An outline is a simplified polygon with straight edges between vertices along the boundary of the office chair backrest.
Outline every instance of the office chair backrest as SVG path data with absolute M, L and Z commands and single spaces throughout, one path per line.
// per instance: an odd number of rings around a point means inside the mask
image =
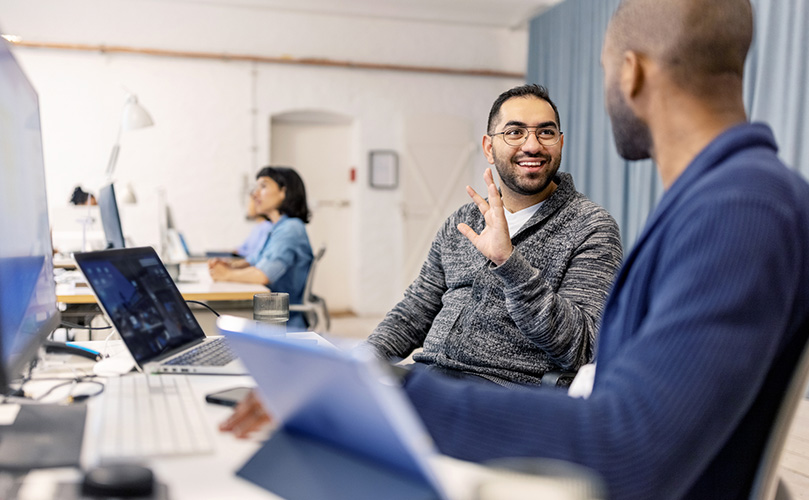
M 776 497 L 776 492 L 779 483 L 778 468 L 782 451 L 799 403 L 804 397 L 809 376 L 809 342 L 807 342 L 799 359 L 778 411 L 756 474 L 750 496 L 750 500 L 770 500 Z
M 305 303 L 311 300 L 311 297 L 313 297 L 312 290 L 314 278 L 315 270 L 317 265 L 322 258 L 325 253 L 326 248 L 323 244 L 317 251 L 314 255 L 309 271 L 305 285 L 303 296 L 303 302 Z
M 321 323 L 325 323 L 325 331 L 330 330 L 330 316 L 324 299 L 315 295 L 312 291 L 315 273 L 318 264 L 325 253 L 326 248 L 324 244 L 318 249 L 313 258 L 306 281 L 302 300 L 302 304 L 290 304 L 289 309 L 292 311 L 302 312 L 310 329 L 315 330 Z

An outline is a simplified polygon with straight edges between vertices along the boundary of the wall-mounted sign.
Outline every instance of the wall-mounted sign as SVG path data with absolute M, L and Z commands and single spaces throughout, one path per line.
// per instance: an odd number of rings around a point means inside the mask
M 372 188 L 385 189 L 394 189 L 398 187 L 398 154 L 394 151 L 382 150 L 371 151 L 369 155 L 369 164 L 370 168 L 369 183 Z

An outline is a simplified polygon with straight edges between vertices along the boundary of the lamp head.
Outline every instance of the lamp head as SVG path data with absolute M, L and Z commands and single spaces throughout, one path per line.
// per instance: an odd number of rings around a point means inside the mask
M 124 106 L 121 124 L 121 131 L 127 131 L 152 126 L 154 123 L 150 115 L 138 102 L 137 96 L 133 94 L 130 94 L 127 99 Z
M 111 182 L 113 177 L 120 147 L 120 137 L 122 132 L 148 127 L 153 125 L 154 123 L 150 115 L 138 102 L 137 96 L 133 94 L 129 94 L 125 103 L 123 111 L 117 138 L 112 150 L 105 174 L 107 182 Z

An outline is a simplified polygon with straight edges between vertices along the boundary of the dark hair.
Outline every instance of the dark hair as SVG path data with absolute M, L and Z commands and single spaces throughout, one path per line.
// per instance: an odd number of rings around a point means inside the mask
M 70 203 L 74 205 L 83 205 L 87 204 L 93 198 L 92 194 L 83 190 L 81 186 L 76 186 L 72 194 L 70 199 Z
M 262 168 L 258 173 L 256 178 L 265 177 L 269 177 L 278 184 L 279 188 L 285 188 L 285 196 L 284 200 L 279 208 L 279 212 L 290 217 L 298 218 L 305 223 L 309 223 L 311 214 L 308 208 L 304 183 L 298 173 L 293 168 L 277 166 L 268 166 Z
M 752 5 L 749 0 L 725 0 L 721 1 L 705 0 L 685 2 L 662 2 L 658 0 L 622 0 L 611 19 L 607 32 L 615 45 L 615 51 L 619 54 L 629 50 L 641 53 L 652 58 L 671 74 L 673 80 L 682 88 L 700 97 L 710 97 L 727 95 L 726 81 L 742 82 L 744 75 L 744 63 L 752 41 L 754 26 Z
M 546 88 L 536 84 L 527 84 L 521 86 L 515 87 L 504 92 L 497 98 L 493 104 L 488 118 L 487 131 L 490 134 L 494 132 L 493 127 L 494 123 L 499 115 L 500 110 L 503 104 L 511 98 L 532 96 L 544 100 L 550 104 L 554 112 L 557 125 L 561 129 L 561 124 L 558 110 L 556 106 L 550 98 Z

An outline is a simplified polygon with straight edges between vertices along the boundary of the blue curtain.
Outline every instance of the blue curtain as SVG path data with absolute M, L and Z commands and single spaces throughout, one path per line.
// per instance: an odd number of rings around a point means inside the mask
M 620 158 L 614 148 L 610 123 L 604 108 L 603 81 L 600 60 L 603 37 L 610 18 L 620 0 L 567 0 L 534 19 L 530 23 L 527 81 L 546 86 L 559 109 L 565 140 L 562 168 L 573 175 L 577 188 L 609 211 L 620 224 L 625 249 L 629 249 L 642 229 L 648 215 L 662 194 L 662 185 L 651 161 L 627 162 Z M 805 47 L 809 46 L 809 3 L 805 0 L 753 0 L 756 16 L 756 29 L 753 47 L 748 58 L 745 79 L 745 96 L 748 113 L 752 120 L 766 121 L 772 126 L 779 143 L 781 157 L 809 178 L 809 129 L 805 117 L 809 116 L 809 62 Z

